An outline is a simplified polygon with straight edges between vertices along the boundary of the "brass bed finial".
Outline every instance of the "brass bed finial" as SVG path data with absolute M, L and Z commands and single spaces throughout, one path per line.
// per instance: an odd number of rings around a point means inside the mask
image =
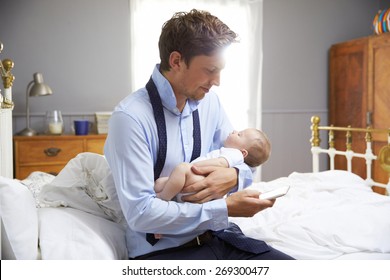
M 4 59 L 2 62 L 3 67 L 5 74 L 3 77 L 2 76 L 4 88 L 9 88 L 13 86 L 13 82 L 15 78 L 11 71 L 12 70 L 14 66 L 14 62 L 12 60 L 8 59 Z
M 388 143 L 387 145 L 382 147 L 380 150 L 378 155 L 379 161 L 381 168 L 387 172 L 389 172 L 388 173 L 390 177 L 390 130 L 389 128 L 388 137 Z
M 4 88 L 5 90 L 4 97 L 0 96 L 0 107 L 4 109 L 9 108 L 13 109 L 14 105 L 13 101 L 12 100 L 11 88 L 13 84 L 13 82 L 15 78 L 11 71 L 12 70 L 14 66 L 14 62 L 12 60 L 8 59 L 4 59 L 2 62 L 0 59 L 0 75 L 3 81 Z M 3 45 L 0 41 L 0 54 L 3 49 Z
M 384 170 L 390 174 L 390 146 L 388 145 L 383 147 L 382 147 L 379 153 L 379 161 L 381 166 Z
M 310 140 L 312 147 L 319 147 L 321 141 L 319 137 L 319 131 L 320 117 L 318 116 L 312 116 L 311 119 L 311 123 L 312 123 L 311 127 L 312 133 L 312 137 Z
M 372 142 L 372 135 L 370 131 L 367 131 L 365 137 L 366 142 Z M 371 129 L 369 126 L 368 129 Z
M 347 151 L 351 151 L 352 149 L 352 133 L 350 129 L 351 127 L 351 125 L 348 125 L 346 135 L 346 149 Z
M 329 148 L 334 148 L 335 146 L 334 136 L 334 132 L 331 128 L 329 131 L 329 139 L 328 144 L 329 142 Z M 333 125 L 330 126 L 333 127 Z

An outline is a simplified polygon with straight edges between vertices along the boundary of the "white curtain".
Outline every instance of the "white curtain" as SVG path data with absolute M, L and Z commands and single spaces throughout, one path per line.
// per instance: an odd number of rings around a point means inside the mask
M 129 0 L 130 4 L 131 38 L 131 80 L 132 90 L 136 90 L 146 84 L 156 63 L 159 63 L 158 41 L 162 25 L 177 11 L 188 11 L 194 8 L 208 11 L 222 20 L 234 31 L 239 34 L 240 43 L 234 44 L 229 48 L 226 66 L 221 75 L 221 86 L 213 88 L 218 94 L 229 117 L 235 128 L 239 130 L 249 127 L 255 127 L 261 129 L 261 88 L 262 54 L 262 12 L 263 0 Z M 260 170 L 256 179 L 260 179 Z

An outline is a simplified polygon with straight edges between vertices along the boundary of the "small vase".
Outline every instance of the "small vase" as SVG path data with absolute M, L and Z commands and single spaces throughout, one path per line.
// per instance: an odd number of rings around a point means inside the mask
M 60 135 L 63 133 L 64 129 L 64 125 L 62 117 L 61 111 L 57 110 L 52 110 L 54 111 L 47 111 L 46 114 L 46 132 L 47 134 L 56 135 Z

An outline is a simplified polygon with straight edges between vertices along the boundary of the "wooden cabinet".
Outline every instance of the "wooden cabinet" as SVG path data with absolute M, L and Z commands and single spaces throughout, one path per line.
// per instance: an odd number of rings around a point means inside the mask
M 390 32 L 385 34 L 370 36 L 334 45 L 330 48 L 329 113 L 329 123 L 338 126 L 343 126 L 362 127 L 371 126 L 375 128 L 390 128 Z M 388 174 L 381 169 L 378 164 L 373 167 L 373 177 L 378 181 L 386 183 L 388 180 Z M 359 152 L 365 152 L 365 142 L 364 135 L 360 136 L 353 135 L 354 151 Z M 375 153 L 378 153 L 380 147 L 386 144 L 387 140 L 386 135 L 373 135 L 373 148 Z M 365 178 L 366 174 L 365 167 L 363 159 L 355 159 L 352 166 L 353 171 Z M 345 149 L 345 140 L 344 135 L 336 135 L 335 139 L 337 148 Z M 346 160 L 342 157 L 336 157 L 336 169 L 346 169 Z
M 47 135 L 31 136 L 14 136 L 14 156 L 15 178 L 20 179 L 25 179 L 32 171 L 40 171 L 54 174 L 58 174 L 67 163 L 70 160 L 82 152 L 90 152 L 102 154 L 106 136 L 107 135 L 89 135 L 81 136 L 71 135 L 51 136 Z

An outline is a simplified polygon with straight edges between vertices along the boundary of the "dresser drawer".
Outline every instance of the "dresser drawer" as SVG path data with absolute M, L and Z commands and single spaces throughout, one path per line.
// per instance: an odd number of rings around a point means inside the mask
M 87 146 L 86 151 L 89 152 L 101 154 L 104 154 L 104 149 L 105 139 L 88 139 L 87 142 Z
M 69 135 L 53 136 L 49 135 L 27 136 L 14 136 L 14 162 L 15 178 L 20 179 L 26 178 L 29 174 L 35 171 L 39 171 L 49 173 L 55 175 L 59 173 L 71 159 L 75 158 L 79 153 L 88 152 L 103 154 L 103 149 L 106 137 L 106 135 L 92 135 Z
M 83 140 L 76 140 L 68 140 L 64 141 L 58 140 L 26 141 L 20 141 L 17 147 L 19 156 L 18 160 L 20 164 L 42 162 L 66 162 L 75 157 L 79 153 L 83 152 Z

